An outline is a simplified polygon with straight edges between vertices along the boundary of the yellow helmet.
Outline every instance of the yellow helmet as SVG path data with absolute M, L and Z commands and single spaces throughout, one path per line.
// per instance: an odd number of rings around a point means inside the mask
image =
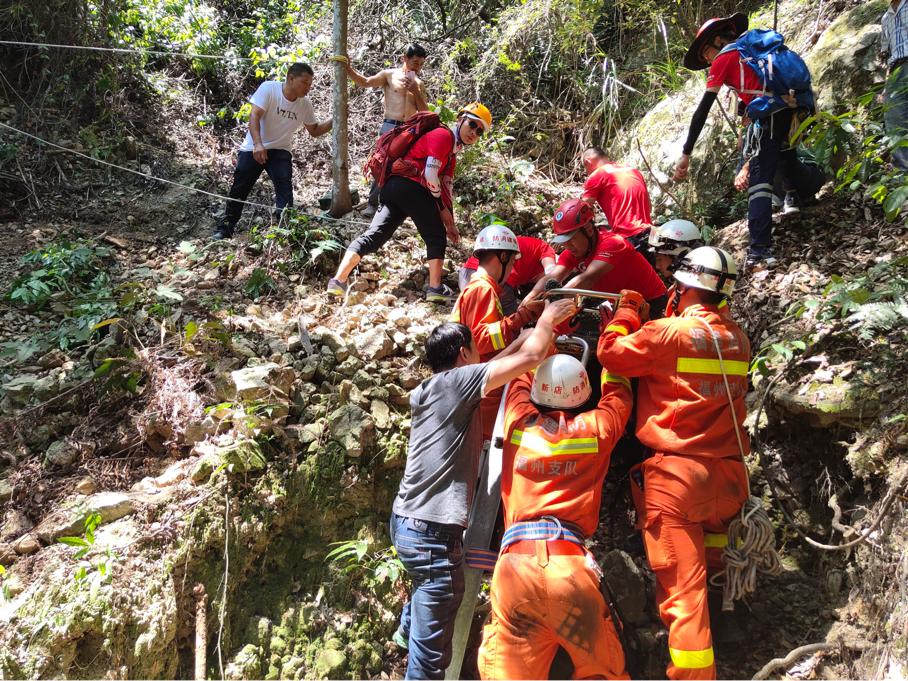
M 488 133 L 492 123 L 492 117 L 488 108 L 480 102 L 473 102 L 466 105 L 459 110 L 457 116 L 466 115 L 471 118 L 479 121 L 483 124 L 484 132 Z

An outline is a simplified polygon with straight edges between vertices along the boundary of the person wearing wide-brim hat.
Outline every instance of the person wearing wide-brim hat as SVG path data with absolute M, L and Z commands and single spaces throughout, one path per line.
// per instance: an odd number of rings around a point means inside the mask
M 723 85 L 734 91 L 745 107 L 756 97 L 765 93 L 765 87 L 756 71 L 742 62 L 740 53 L 734 44 L 748 28 L 748 18 L 743 14 L 737 13 L 728 17 L 710 19 L 702 25 L 683 60 L 684 67 L 693 70 L 709 69 L 705 92 L 692 118 L 687 139 L 684 144 L 681 157 L 675 166 L 673 178 L 680 181 L 687 177 L 691 153 L 706 121 L 711 107 Z M 748 197 L 748 228 L 750 237 L 746 265 L 748 269 L 756 267 L 769 268 L 778 263 L 772 254 L 772 187 L 777 168 L 781 172 L 785 185 L 792 187 L 798 186 L 798 178 L 804 171 L 797 159 L 796 150 L 790 145 L 789 136 L 795 108 L 789 107 L 774 113 L 759 125 L 752 124 L 748 133 L 754 141 L 750 158 Z M 797 191 L 786 192 L 785 202 L 789 212 L 795 212 L 799 203 Z
M 706 46 L 719 50 L 748 29 L 748 17 L 742 13 L 736 13 L 728 17 L 709 19 L 702 25 L 687 52 L 683 60 L 684 67 L 691 70 L 701 70 L 707 68 L 712 60 L 707 61 L 705 57 L 700 54 Z M 717 38 L 721 39 L 731 34 L 735 36 L 730 40 L 725 39 L 720 47 L 716 47 Z

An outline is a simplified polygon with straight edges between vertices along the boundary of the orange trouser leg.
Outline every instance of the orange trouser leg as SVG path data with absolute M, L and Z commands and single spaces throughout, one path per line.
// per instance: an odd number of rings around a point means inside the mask
M 666 673 L 670 679 L 714 679 L 716 674 L 707 603 L 707 594 L 705 528 L 713 532 L 720 530 L 740 509 L 746 497 L 746 475 L 743 464 L 737 460 L 658 454 L 643 464 L 643 534 L 647 556 L 656 576 L 660 615 L 669 630 L 669 649 L 671 660 Z
M 574 663 L 575 678 L 627 679 L 623 650 L 598 586 L 598 576 L 587 566 L 583 556 L 548 556 L 543 547 L 541 555 L 506 554 L 498 560 L 492 582 L 492 616 L 485 628 L 479 655 L 479 666 L 481 679 L 548 679 L 549 670 L 559 645 L 565 648 Z

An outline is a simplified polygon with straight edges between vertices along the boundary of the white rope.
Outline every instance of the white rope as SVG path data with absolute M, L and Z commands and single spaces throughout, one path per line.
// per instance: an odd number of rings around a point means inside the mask
M 723 358 L 717 336 L 706 319 L 698 318 L 707 327 L 717 353 L 721 372 L 723 377 L 742 464 L 745 471 L 748 496 L 741 510 L 740 516 L 732 520 L 727 531 L 727 544 L 724 550 L 725 569 L 710 579 L 710 583 L 717 586 L 723 585 L 723 611 L 733 611 L 735 602 L 756 591 L 758 572 L 776 576 L 782 572 L 781 561 L 776 550 L 774 528 L 761 500 L 750 494 L 750 482 L 745 460 L 745 451 Z
M 88 160 L 152 180 L 222 200 L 235 202 L 254 207 L 266 209 L 270 211 L 275 209 L 274 205 L 260 203 L 237 199 L 176 182 L 168 179 L 159 177 L 93 157 L 78 151 L 65 147 L 4 123 L 0 122 L 0 126 L 46 145 L 75 155 Z M 372 222 L 353 219 L 336 218 L 326 215 L 312 215 L 306 214 L 309 218 L 352 224 L 368 225 Z
M 238 61 L 253 62 L 257 59 L 247 57 L 178 52 L 133 48 L 118 48 L 95 46 L 88 46 L 65 44 L 54 44 L 35 42 L 0 40 L 0 44 L 76 50 L 108 52 L 124 54 L 143 54 L 161 56 L 184 57 L 196 59 L 208 59 L 224 61 Z M 287 57 L 278 58 L 266 57 L 259 57 L 259 61 L 265 61 L 273 59 L 282 59 Z

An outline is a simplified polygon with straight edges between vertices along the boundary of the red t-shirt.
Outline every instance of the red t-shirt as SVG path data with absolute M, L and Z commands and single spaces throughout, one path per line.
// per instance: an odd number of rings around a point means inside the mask
M 630 289 L 638 292 L 648 301 L 666 294 L 665 285 L 647 260 L 629 244 L 625 238 L 608 231 L 600 230 L 598 242 L 591 255 L 581 263 L 567 250 L 563 250 L 556 263 L 570 272 L 576 270 L 583 273 L 593 261 L 597 260 L 612 264 L 613 268 L 603 275 L 589 289 L 603 292 L 618 293 L 623 289 Z
M 522 257 L 517 260 L 511 273 L 504 282 L 515 289 L 534 282 L 545 272 L 541 260 L 546 257 L 555 260 L 555 253 L 551 246 L 543 240 L 533 237 L 517 236 L 518 246 Z M 479 264 L 477 257 L 471 257 L 464 263 L 463 267 L 469 269 L 476 270 Z
M 442 166 L 439 172 L 442 190 L 442 199 L 445 205 L 451 208 L 452 204 L 451 190 L 456 163 L 456 158 L 454 146 L 454 134 L 449 128 L 442 126 L 425 134 L 415 142 L 405 156 L 397 161 L 392 169 L 392 174 L 399 174 L 426 187 L 424 171 L 427 159 L 430 156 L 439 160 Z
M 591 198 L 596 200 L 606 217 L 611 230 L 617 234 L 627 237 L 633 236 L 652 225 L 651 212 L 651 205 L 645 181 L 641 173 L 636 169 L 611 163 L 606 163 L 593 172 L 587 180 L 584 186 L 583 198 Z
M 706 86 L 708 88 L 715 88 L 724 85 L 735 91 L 744 104 L 749 104 L 756 95 L 743 92 L 743 90 L 762 92 L 764 88 L 759 78 L 752 68 L 740 61 L 740 53 L 736 50 L 731 50 L 716 57 L 709 69 Z

